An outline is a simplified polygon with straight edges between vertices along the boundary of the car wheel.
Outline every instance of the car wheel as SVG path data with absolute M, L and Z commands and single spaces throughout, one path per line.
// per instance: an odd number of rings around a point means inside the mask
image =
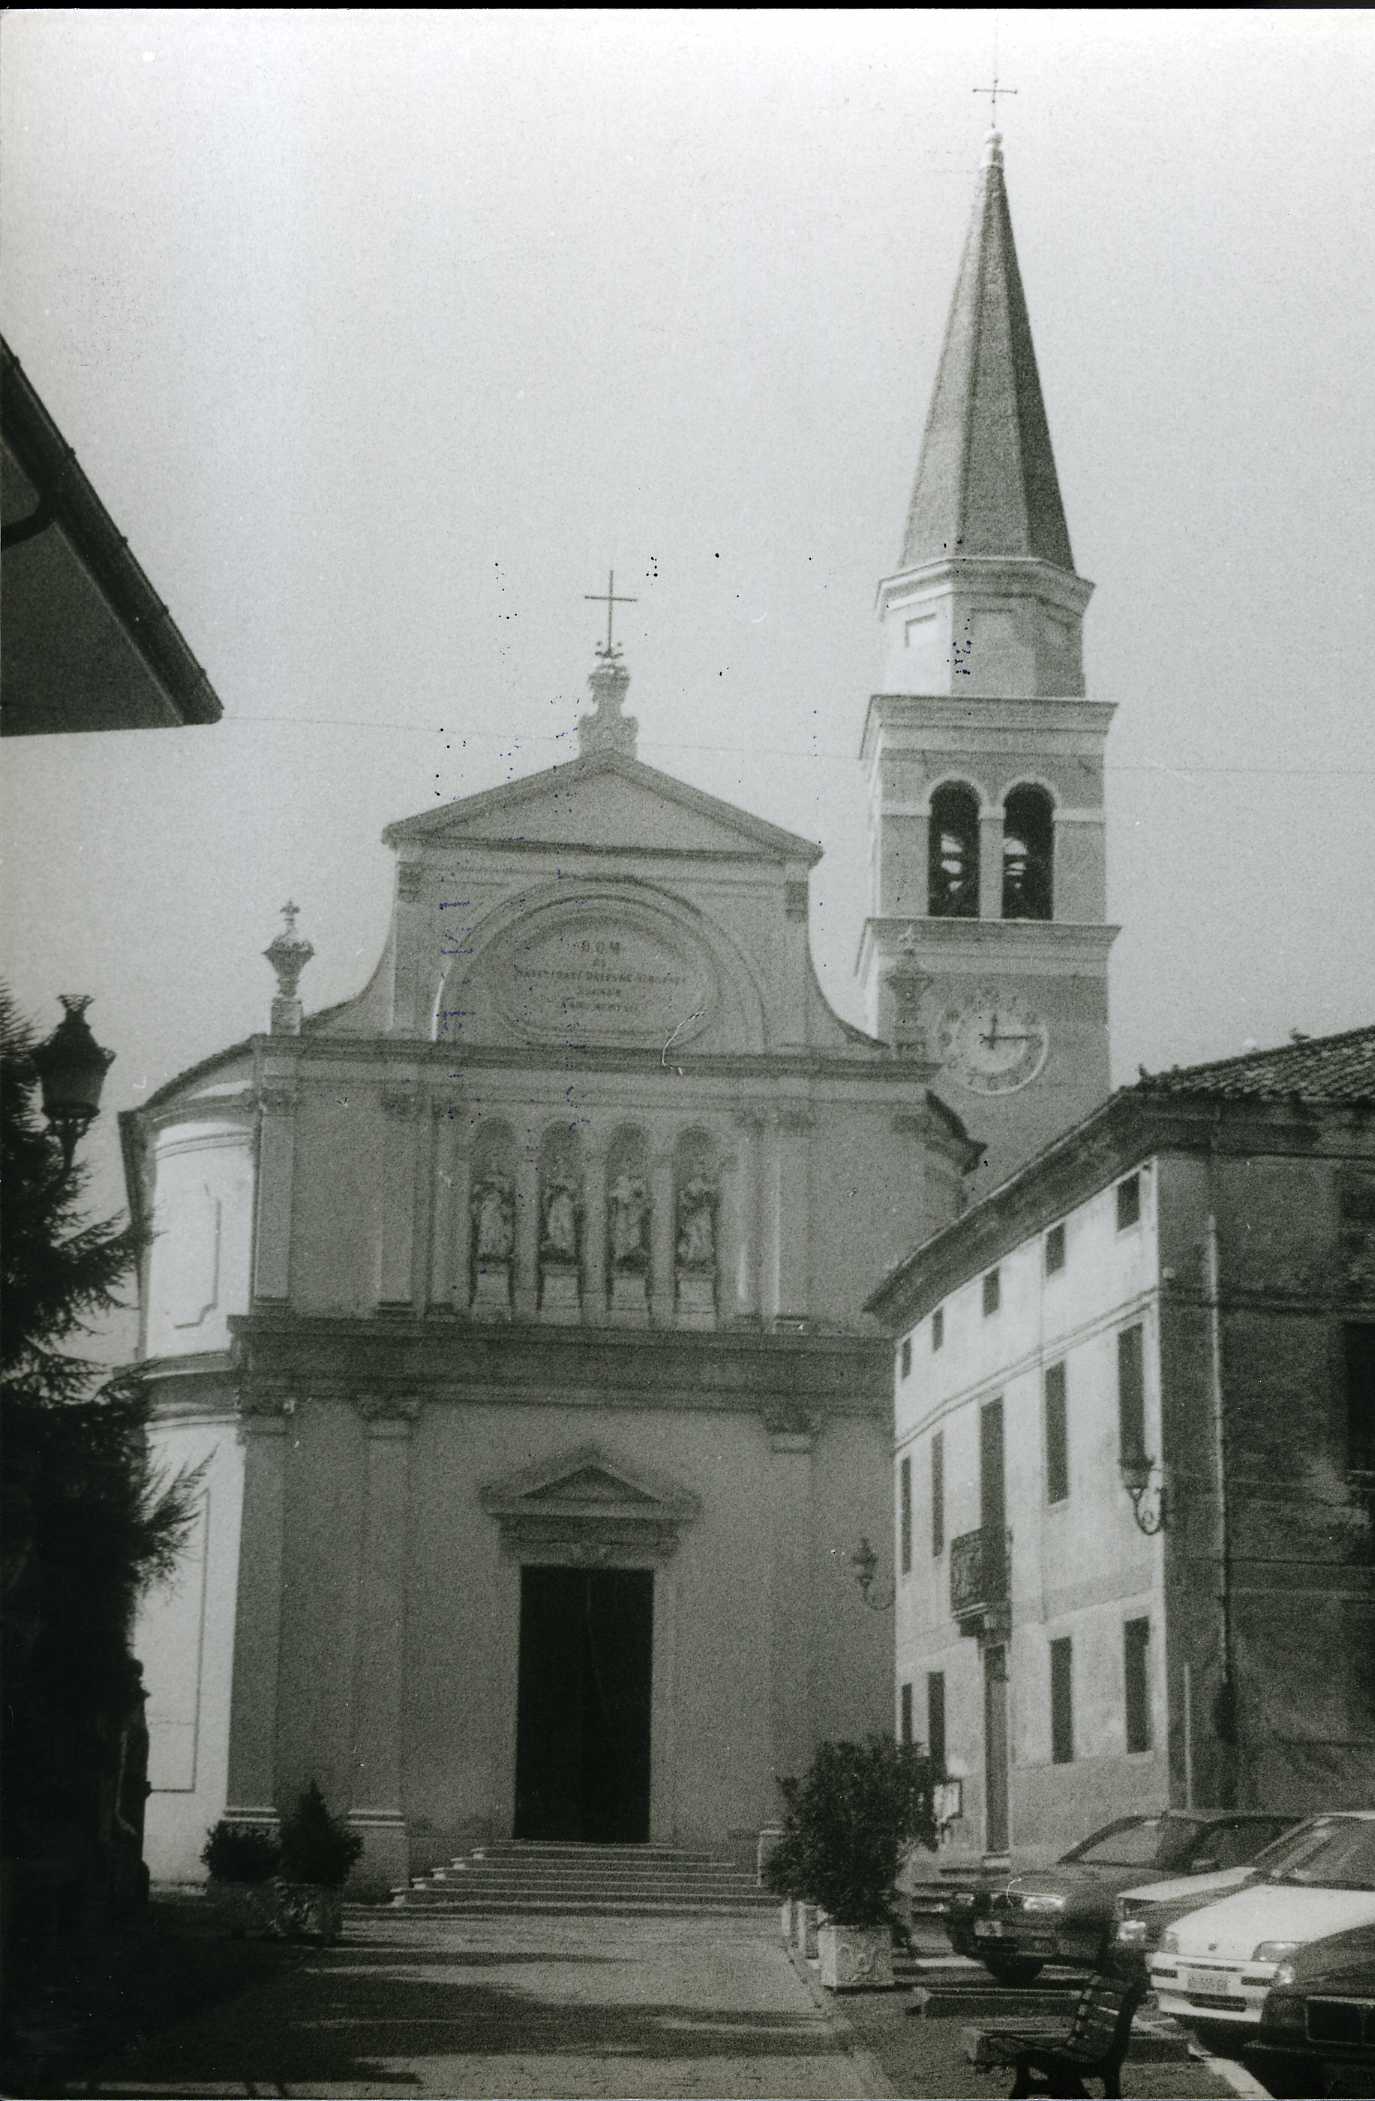
M 1040 1960 L 1009 1955 L 1003 1956 L 984 1953 L 979 1958 L 997 1983 L 1007 1986 L 1018 1986 L 1030 1983 L 1038 1976 L 1044 1965 Z

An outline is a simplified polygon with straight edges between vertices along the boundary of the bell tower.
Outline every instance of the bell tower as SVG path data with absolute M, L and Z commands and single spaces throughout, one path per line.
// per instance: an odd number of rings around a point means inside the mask
M 977 1185 L 988 1189 L 1108 1093 L 1107 961 L 1116 929 L 1105 924 L 1103 745 L 1114 709 L 1085 695 L 1081 627 L 1093 586 L 1075 572 L 1011 225 L 1000 132 L 988 138 L 920 454 L 898 571 L 878 585 L 883 690 L 871 698 L 861 747 L 870 793 L 870 910 L 858 959 L 873 1033 L 913 1048 L 924 1044 L 942 1066 L 936 1087 L 987 1149 Z

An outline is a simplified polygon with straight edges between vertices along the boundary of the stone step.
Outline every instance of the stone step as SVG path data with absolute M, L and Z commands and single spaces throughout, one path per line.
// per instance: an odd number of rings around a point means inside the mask
M 721 1864 L 721 1857 L 705 1851 L 648 1844 L 607 1844 L 578 1842 L 501 1840 L 488 1842 L 472 1849 L 472 1857 L 539 1859 L 611 1859 L 619 1861 L 659 1861 Z
M 631 1876 L 613 1872 L 536 1875 L 474 1865 L 462 1864 L 435 1869 L 423 1879 L 473 1888 L 500 1887 L 516 1890 L 576 1891 L 590 1888 L 637 1890 L 680 1890 L 684 1892 L 750 1891 L 772 1902 L 778 1901 L 747 1877 L 650 1874 Z
M 1126 2060 L 1133 2065 L 1185 2063 L 1188 2056 L 1187 2037 L 1180 2031 L 1171 2032 L 1162 2027 L 1143 2027 L 1139 2015 L 1133 2029 Z M 989 2045 L 987 2027 L 972 2024 L 961 2029 L 961 2043 L 964 2056 L 978 2069 L 988 2070 L 1004 2061 Z M 1066 2022 L 1044 2023 L 1044 2031 L 1048 2039 L 1064 2033 Z M 1039 2032 L 1042 2026 L 1038 2020 L 1023 2024 L 1027 2033 Z
M 759 1916 L 763 1908 L 747 1901 L 737 1902 L 638 1898 L 577 1900 L 569 1898 L 520 1897 L 516 1898 L 456 1896 L 449 1891 L 410 1888 L 392 1892 L 392 1907 L 441 1916 L 570 1916 L 613 1917 L 624 1916 L 745 1918 Z

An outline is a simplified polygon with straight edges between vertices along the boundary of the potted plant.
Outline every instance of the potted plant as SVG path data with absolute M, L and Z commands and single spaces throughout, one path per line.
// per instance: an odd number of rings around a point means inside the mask
M 342 1926 L 343 1884 L 363 1848 L 363 1838 L 330 1812 L 316 1780 L 312 1780 L 282 1824 L 280 1864 L 276 1887 L 279 1926 L 288 1938 L 307 1938 L 324 1942 L 338 1940 Z
M 862 1743 L 841 1741 L 821 1745 L 788 1806 L 792 1825 L 785 1823 L 783 1871 L 827 1917 L 818 1934 L 820 1981 L 833 1990 L 891 1987 L 895 1880 L 903 1852 L 913 1843 L 935 1846 L 934 1788 L 939 1775 L 922 1749 L 873 1735 Z
M 259 1825 L 236 1824 L 221 1818 L 208 1832 L 200 1857 L 208 1871 L 207 1898 L 226 1930 L 236 1938 L 252 1933 L 270 1934 L 276 1931 L 276 1908 L 273 1881 L 280 1861 L 280 1846 L 274 1831 Z

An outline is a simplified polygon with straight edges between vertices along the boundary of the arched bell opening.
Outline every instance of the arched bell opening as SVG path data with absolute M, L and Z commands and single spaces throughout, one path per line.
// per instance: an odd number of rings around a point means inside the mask
M 944 783 L 931 797 L 928 861 L 928 912 L 931 917 L 975 918 L 979 916 L 980 806 L 976 792 L 964 783 Z
M 1004 804 L 1002 917 L 1006 919 L 1049 920 L 1053 915 L 1054 836 L 1054 804 L 1049 792 L 1039 786 L 1027 784 L 1011 790 Z

